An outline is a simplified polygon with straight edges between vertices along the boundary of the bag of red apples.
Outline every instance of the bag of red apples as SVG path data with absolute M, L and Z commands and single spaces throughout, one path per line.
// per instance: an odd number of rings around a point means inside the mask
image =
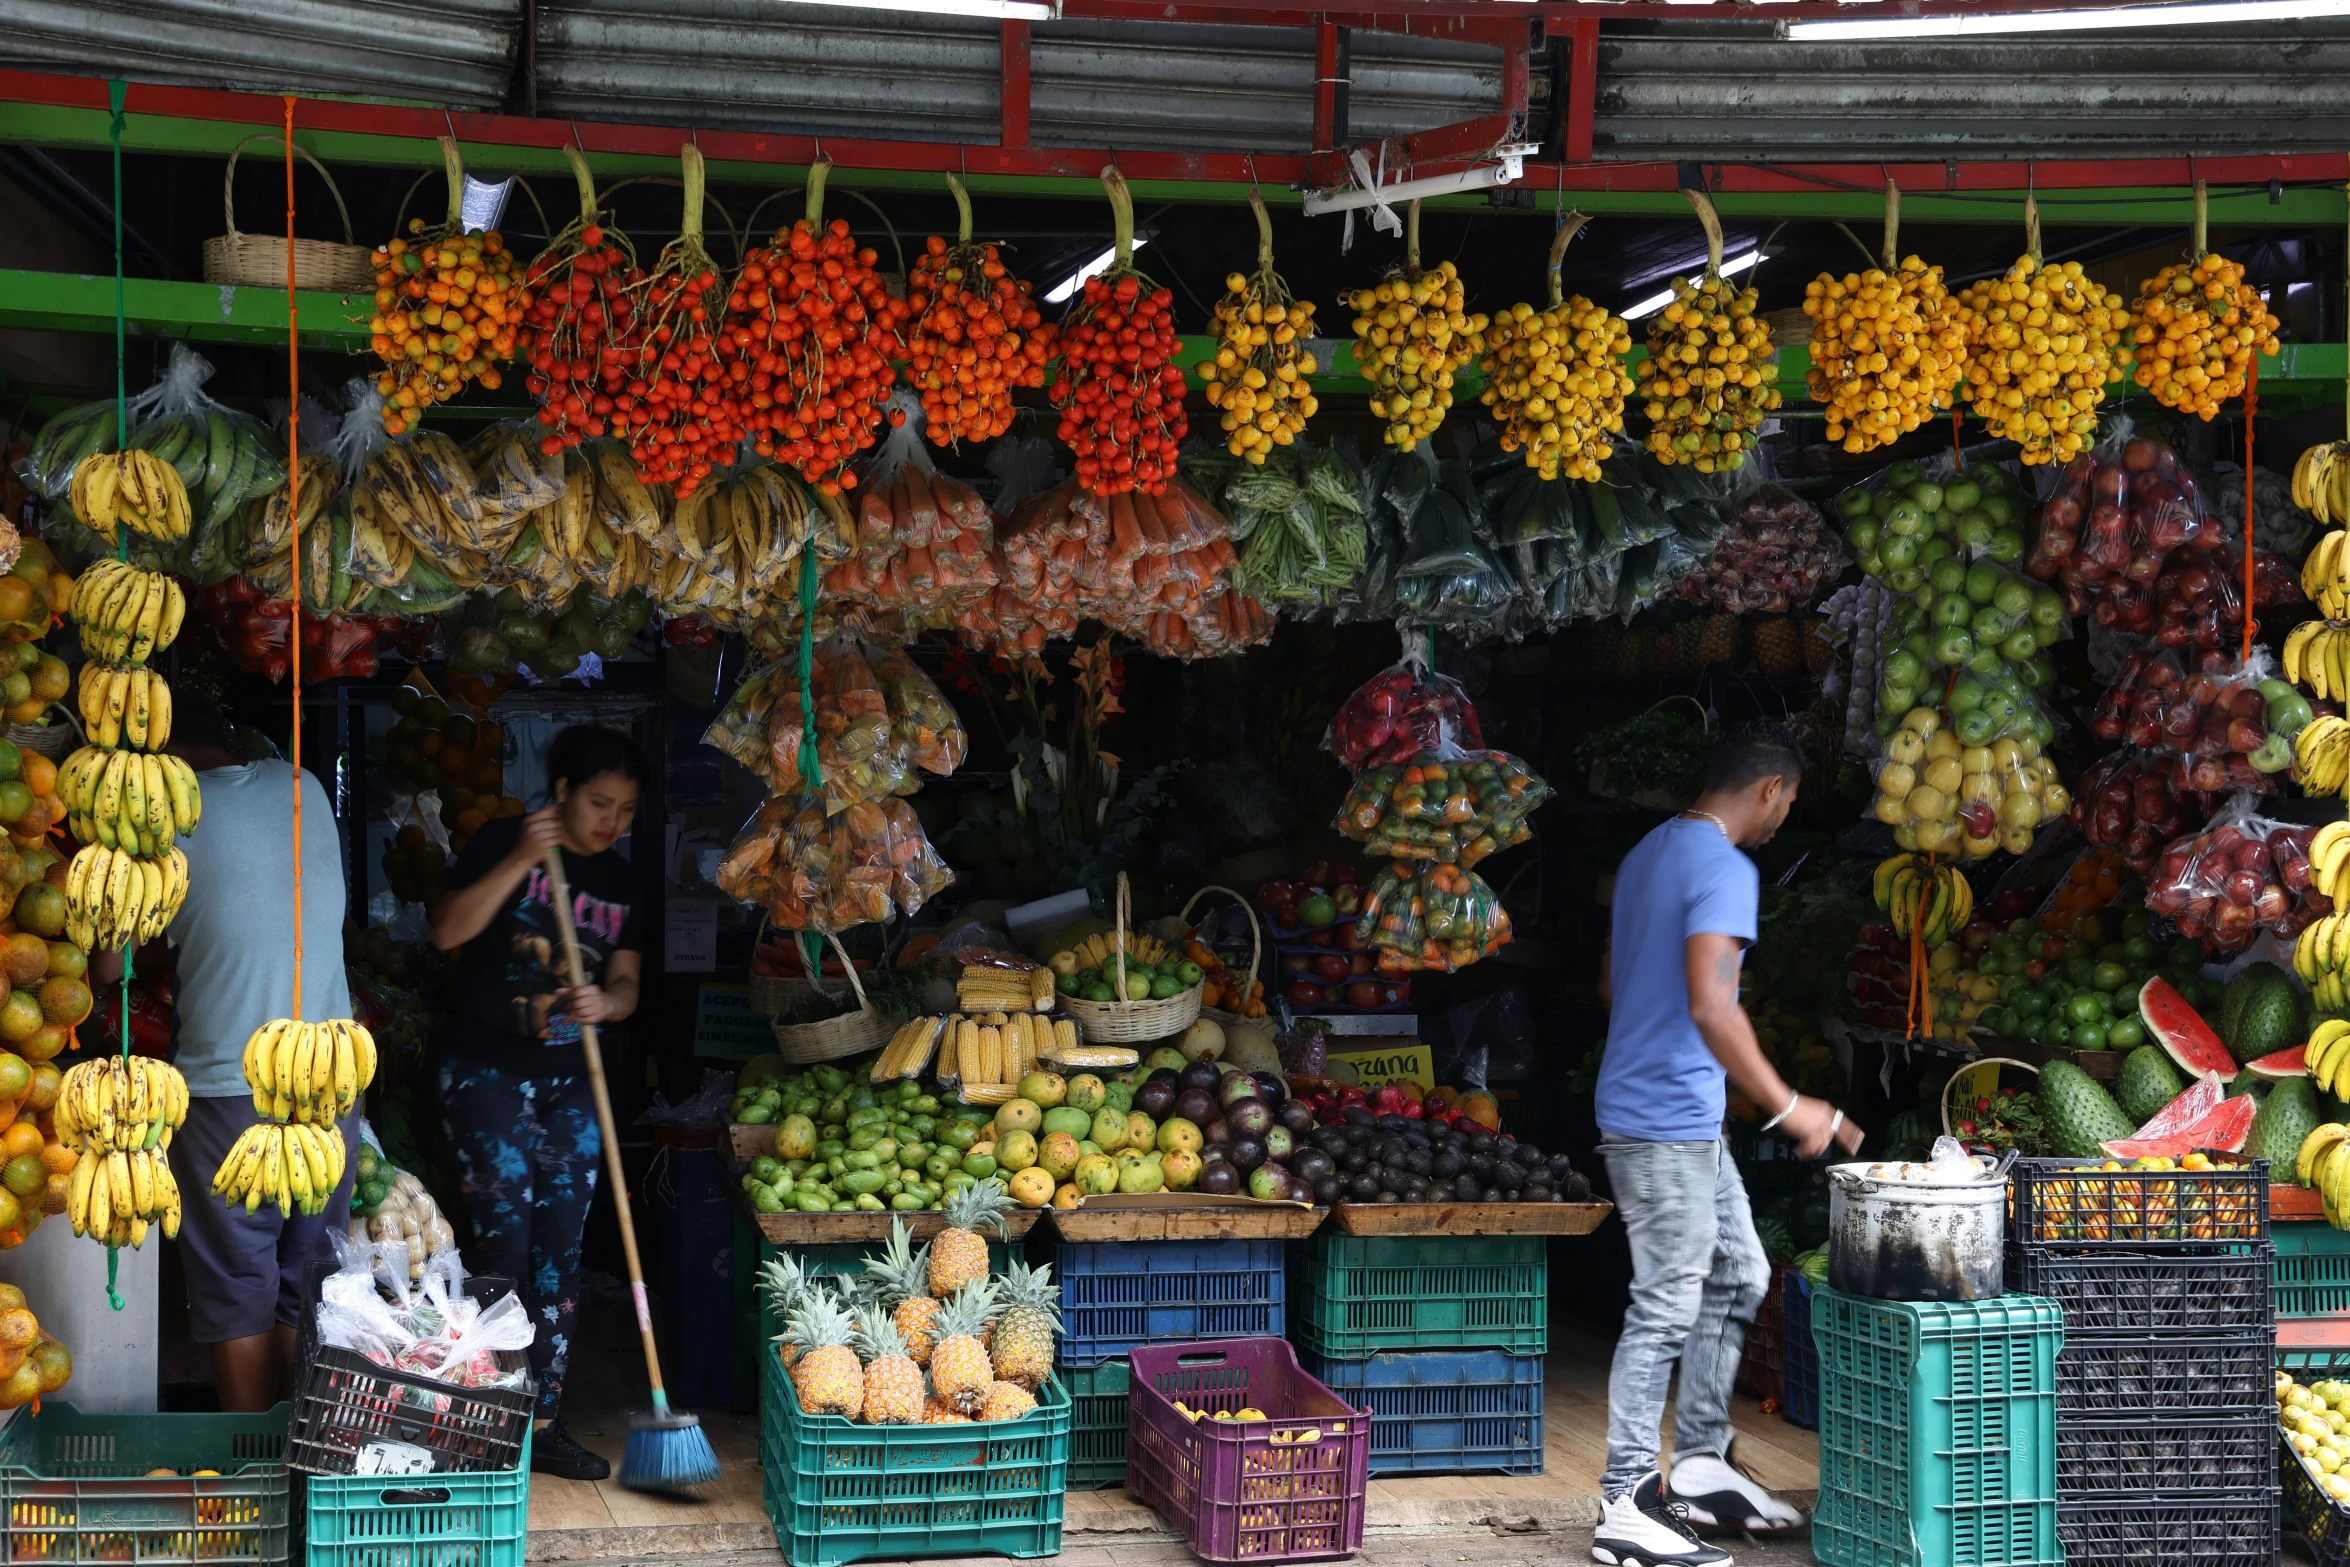
M 2287 941 L 2334 906 L 2313 884 L 2308 849 L 2317 828 L 2274 821 L 2255 815 L 2249 799 L 2240 799 L 2201 832 L 2173 841 L 2163 849 L 2148 883 L 2148 909 L 2174 919 L 2182 937 L 2198 942 L 2209 956 L 2243 953 L 2264 929 Z
M 2102 697 L 2091 726 L 2100 737 L 2180 758 L 2174 787 L 2211 796 L 2238 790 L 2275 791 L 2278 778 L 2294 765 L 2293 735 L 2309 720 L 2310 708 L 2290 686 L 2276 679 L 2268 650 L 2257 647 L 2249 664 L 2215 650 L 2196 655 L 2192 674 L 2176 653 L 2144 651 L 2130 655 Z

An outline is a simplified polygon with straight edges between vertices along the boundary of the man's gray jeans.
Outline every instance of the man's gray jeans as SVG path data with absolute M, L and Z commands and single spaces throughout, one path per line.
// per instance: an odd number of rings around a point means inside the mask
M 1746 1334 L 1767 1291 L 1770 1269 L 1736 1165 L 1723 1142 L 1642 1142 L 1606 1135 L 1601 1143 L 1618 1211 L 1626 1225 L 1633 1266 L 1632 1297 L 1610 1371 L 1607 1462 L 1601 1493 L 1608 1498 L 1630 1489 L 1658 1466 L 1661 1421 L 1676 1360 L 1682 1371 L 1674 1425 L 1676 1453 L 1726 1456 L 1733 1435 L 1727 1410 Z

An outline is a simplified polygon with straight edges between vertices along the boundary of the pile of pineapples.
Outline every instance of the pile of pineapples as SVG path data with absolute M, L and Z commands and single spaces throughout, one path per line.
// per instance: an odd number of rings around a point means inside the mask
M 804 1413 L 837 1415 L 868 1424 L 945 1424 L 1018 1419 L 1036 1409 L 1036 1394 L 1052 1371 L 1059 1325 L 1058 1288 L 1050 1282 L 1050 1268 L 1011 1263 L 1003 1275 L 991 1277 L 983 1225 L 1004 1229 L 1002 1215 L 1010 1205 L 1003 1183 L 992 1179 L 958 1189 L 944 1205 L 948 1227 L 917 1250 L 901 1218 L 881 1256 L 868 1258 L 864 1275 L 842 1279 L 811 1278 L 790 1254 L 767 1263 L 761 1282 L 776 1318 L 784 1324 L 777 1349 Z

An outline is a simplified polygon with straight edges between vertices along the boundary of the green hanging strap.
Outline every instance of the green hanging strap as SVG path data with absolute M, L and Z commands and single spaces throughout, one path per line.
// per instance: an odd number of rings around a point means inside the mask
M 798 599 L 802 623 L 799 637 L 798 674 L 801 723 L 798 762 L 804 797 L 816 797 L 821 795 L 820 765 L 815 729 L 812 683 L 814 634 L 813 622 L 818 600 L 817 568 L 813 549 L 803 545 L 798 588 Z M 810 978 L 818 975 L 822 952 L 821 938 L 813 931 L 802 931 L 797 936 Z
M 127 448 L 128 432 L 126 372 L 127 323 L 122 215 L 123 203 L 122 148 L 128 82 L 115 80 L 109 82 L 111 152 L 112 156 L 115 295 L 115 328 L 118 437 Z M 126 1062 L 130 1055 L 129 992 L 133 969 L 131 943 L 123 946 L 119 997 L 121 1020 L 121 1054 Z M 110 1309 L 121 1312 L 126 1303 L 117 1290 L 119 1251 L 110 1245 L 107 1254 L 107 1293 Z M 117 525 L 118 558 L 127 562 L 129 528 Z

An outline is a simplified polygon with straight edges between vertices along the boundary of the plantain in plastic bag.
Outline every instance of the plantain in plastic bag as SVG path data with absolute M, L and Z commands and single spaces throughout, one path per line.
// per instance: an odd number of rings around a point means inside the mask
M 476 491 L 484 518 L 518 518 L 553 503 L 562 480 L 564 465 L 562 452 L 550 454 L 541 450 L 532 423 L 503 423 L 486 428 L 463 448 L 474 475 Z
M 454 440 L 438 430 L 420 429 L 404 439 L 415 470 L 456 530 L 467 536 L 478 536 L 487 520 L 481 504 L 473 468 Z
M 662 510 L 653 488 L 645 485 L 636 473 L 633 461 L 619 444 L 604 439 L 586 443 L 580 448 L 593 467 L 598 494 L 607 523 L 615 532 L 648 541 L 658 538 L 664 524 Z
M 331 453 L 315 452 L 301 456 L 298 485 L 284 482 L 248 510 L 241 548 L 235 564 L 248 572 L 289 550 L 295 531 L 297 491 L 300 526 L 307 533 L 343 488 L 342 471 Z

